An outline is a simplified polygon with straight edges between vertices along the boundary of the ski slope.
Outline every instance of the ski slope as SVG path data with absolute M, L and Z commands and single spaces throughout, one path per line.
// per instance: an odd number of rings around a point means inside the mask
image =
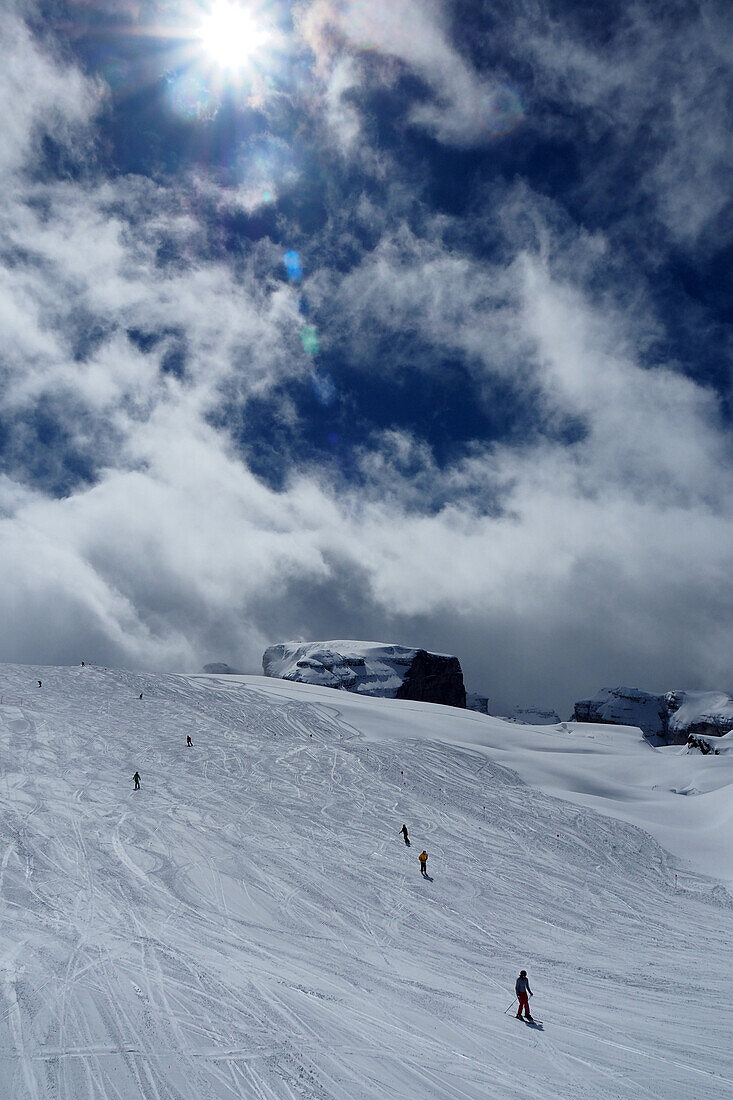
M 574 758 L 592 758 L 569 730 L 538 731 L 450 708 L 357 696 L 256 677 L 156 676 L 116 670 L 2 666 L 0 678 L 0 1097 L 66 1100 L 219 1100 L 223 1098 L 437 1098 L 502 1098 L 733 1097 L 731 897 L 721 884 L 689 867 L 675 890 L 676 864 L 647 832 L 581 802 L 616 790 L 610 749 L 595 755 L 600 795 L 586 792 Z M 528 969 L 541 1030 L 505 1016 L 519 968 Z M 421 878 L 416 855 L 426 846 L 431 882 Z M 397 833 L 404 820 L 411 832 L 409 850 Z M 720 829 L 721 857 L 730 834 Z M 143 788 L 131 789 L 136 768 Z M 713 758 L 727 770 L 730 756 Z

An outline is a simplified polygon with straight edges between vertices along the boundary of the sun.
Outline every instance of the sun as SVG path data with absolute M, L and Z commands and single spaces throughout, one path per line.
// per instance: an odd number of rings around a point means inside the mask
M 267 41 L 270 33 L 258 19 L 251 6 L 229 0 L 216 0 L 209 13 L 200 25 L 197 36 L 205 53 L 212 62 L 224 69 L 235 70 L 244 67 Z

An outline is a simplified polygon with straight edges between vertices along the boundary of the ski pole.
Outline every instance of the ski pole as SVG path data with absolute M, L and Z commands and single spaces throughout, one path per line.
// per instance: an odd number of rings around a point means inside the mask
M 504 1010 L 504 1014 L 507 1014 L 514 1004 L 517 999 L 516 994 L 515 997 L 509 1006 Z

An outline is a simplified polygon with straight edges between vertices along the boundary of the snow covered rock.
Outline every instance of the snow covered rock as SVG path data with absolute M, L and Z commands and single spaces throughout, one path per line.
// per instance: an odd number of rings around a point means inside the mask
M 576 702 L 572 721 L 635 726 L 641 728 L 644 733 L 651 736 L 665 737 L 667 729 L 667 709 L 664 695 L 657 695 L 634 688 L 626 687 L 618 687 L 611 689 L 602 689 L 592 698 Z
M 697 750 L 703 755 L 708 755 L 712 753 L 719 756 L 719 750 L 716 748 L 714 749 L 710 742 L 702 738 L 699 738 L 692 734 L 690 734 L 687 739 L 688 752 L 693 750 Z
M 729 694 L 721 692 L 684 692 L 670 691 L 665 696 L 668 715 L 668 739 L 675 743 L 686 743 L 690 736 L 717 737 L 723 736 L 733 729 L 733 698 Z
M 648 736 L 655 736 L 668 743 L 685 744 L 690 736 L 721 737 L 733 729 L 733 698 L 725 692 L 695 692 L 673 691 L 658 695 L 627 687 L 619 687 L 612 689 L 604 689 L 590 699 L 575 702 L 573 721 L 638 726 Z
M 489 713 L 489 698 L 480 694 L 474 693 L 466 693 L 466 709 L 488 715 Z
M 336 688 L 370 696 L 418 700 L 460 707 L 466 707 L 466 695 L 460 663 L 455 656 L 431 653 L 423 649 L 373 642 L 345 640 L 318 642 L 285 642 L 268 647 L 263 656 L 263 670 L 265 675 L 292 681 Z
M 204 665 L 202 671 L 209 674 L 228 675 L 241 675 L 240 670 L 235 669 L 223 662 L 215 662 Z
M 561 722 L 559 715 L 554 710 L 544 709 L 536 707 L 515 707 L 508 719 L 519 723 L 529 725 L 555 725 Z

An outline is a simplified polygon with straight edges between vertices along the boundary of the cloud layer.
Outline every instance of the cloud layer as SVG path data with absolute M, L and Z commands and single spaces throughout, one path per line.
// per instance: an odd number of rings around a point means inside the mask
M 732 635 L 728 578 L 733 566 L 733 472 L 724 394 L 665 351 L 665 322 L 646 274 L 629 262 L 614 228 L 585 224 L 559 199 L 518 178 L 476 188 L 462 213 L 430 204 L 423 174 L 375 136 L 369 96 L 394 93 L 406 74 L 420 82 L 393 118 L 446 150 L 500 148 L 510 126 L 547 127 L 539 107 L 526 121 L 499 65 L 479 67 L 454 40 L 449 7 L 436 4 L 316 2 L 301 8 L 299 48 L 311 50 L 306 93 L 290 98 L 325 142 L 317 216 L 291 198 L 315 163 L 307 150 L 302 171 L 285 166 L 272 115 L 263 136 L 240 138 L 241 180 L 192 162 L 171 175 L 117 172 L 102 164 L 99 129 L 112 95 L 103 82 L 32 34 L 18 9 L 1 16 L 0 107 L 10 122 L 0 142 L 0 316 L 3 326 L 0 509 L 2 660 L 44 663 L 85 660 L 191 671 L 216 658 L 255 671 L 265 646 L 286 637 L 366 636 L 455 651 L 462 660 L 470 689 L 488 691 L 500 708 L 523 702 L 568 708 L 574 696 L 629 679 L 649 689 L 728 686 Z M 690 67 L 675 100 L 657 116 L 670 139 L 638 178 L 639 194 L 653 194 L 657 230 L 687 249 L 724 220 L 724 156 L 718 137 L 723 91 L 704 76 L 711 56 L 727 64 L 710 8 L 693 41 L 683 20 L 672 39 Z M 657 29 L 635 9 L 608 54 L 529 7 L 503 36 L 533 66 L 534 98 L 564 95 L 591 125 L 610 112 L 617 142 L 629 140 L 644 57 L 652 64 L 646 94 L 662 102 L 678 69 L 661 51 Z M 363 428 L 335 456 L 291 453 L 283 482 L 255 476 L 247 455 L 268 438 L 249 439 L 248 410 L 263 401 L 293 438 L 306 431 L 299 395 L 315 384 L 322 408 L 341 409 Z M 409 425 L 388 410 L 369 421 L 349 388 L 349 377 L 413 393 L 442 386 L 446 362 L 461 364 L 465 406 L 496 427 L 438 454 L 439 406 L 433 424 Z M 285 278 L 283 240 L 300 248 L 306 277 Z M 690 156 L 712 184 L 694 193 Z M 305 323 L 319 333 L 319 357 L 302 340 Z M 277 217 L 268 213 L 278 184 L 282 203 Z M 48 168 L 49 148 L 66 168 Z M 701 135 L 708 109 L 717 120 Z

